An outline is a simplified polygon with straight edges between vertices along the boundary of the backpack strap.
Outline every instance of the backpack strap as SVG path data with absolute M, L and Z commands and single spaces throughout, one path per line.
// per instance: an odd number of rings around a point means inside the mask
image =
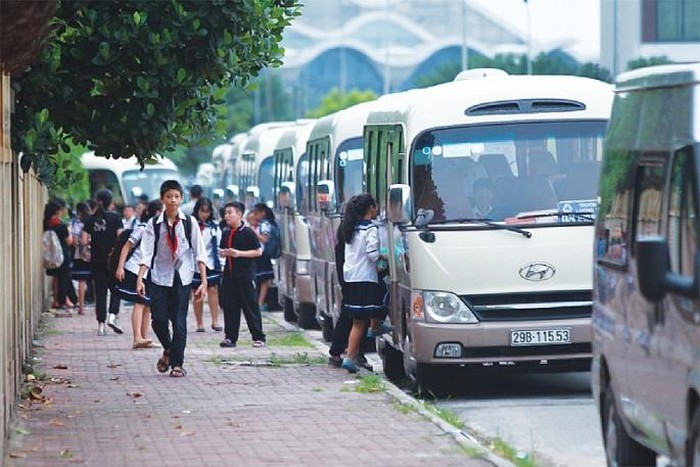
M 160 236 L 160 225 L 156 225 L 156 220 L 157 216 L 154 216 L 151 220 L 153 224 L 154 230 L 154 243 L 153 254 L 150 269 L 152 270 L 157 252 L 157 249 Z M 185 230 L 185 236 L 188 242 L 190 248 L 192 251 L 192 243 L 191 239 L 192 235 L 192 228 L 193 224 L 192 220 L 192 216 L 187 215 L 183 222 L 183 226 Z M 167 222 L 167 218 L 166 220 L 164 216 L 164 222 Z

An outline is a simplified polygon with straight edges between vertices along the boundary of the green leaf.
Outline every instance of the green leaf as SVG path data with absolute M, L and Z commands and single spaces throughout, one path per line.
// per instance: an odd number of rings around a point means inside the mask
M 135 26 L 139 26 L 141 21 L 141 16 L 137 10 L 136 12 L 134 12 L 132 16 L 133 20 Z
M 183 68 L 179 68 L 177 72 L 176 79 L 177 83 L 182 83 L 184 80 L 187 74 L 186 70 Z
M 148 103 L 147 106 L 147 115 L 150 117 L 152 117 L 155 111 L 155 107 L 152 103 Z
M 49 113 L 48 109 L 44 108 L 39 112 L 38 116 L 38 120 L 41 125 L 45 124 L 46 123 L 48 119 Z

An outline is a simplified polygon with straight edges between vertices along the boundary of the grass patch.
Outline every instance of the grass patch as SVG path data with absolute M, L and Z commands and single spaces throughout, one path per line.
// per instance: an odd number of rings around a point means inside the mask
M 360 377 L 358 382 L 355 386 L 355 391 L 361 393 L 370 393 L 383 392 L 385 389 L 385 385 L 381 376 L 373 374 Z
M 58 336 L 63 334 L 63 332 L 57 329 L 51 327 L 47 327 L 41 331 L 41 335 L 45 337 L 52 336 Z
M 316 392 L 323 392 L 323 389 L 319 387 L 315 387 L 311 389 L 313 390 L 311 391 Z
M 461 452 L 467 456 L 474 459 L 483 458 L 484 454 L 484 450 L 478 447 L 474 446 L 465 447 L 461 446 Z
M 524 455 L 520 453 L 513 447 L 500 438 L 496 437 L 490 441 L 490 447 L 494 453 L 510 461 L 518 467 L 535 467 L 535 463 L 534 454 L 525 453 Z
M 272 336 L 267 339 L 267 346 L 284 347 L 298 347 L 313 348 L 313 345 L 306 339 L 302 333 L 298 332 L 292 332 L 279 336 Z
M 215 365 L 219 366 L 223 364 L 223 361 L 221 357 L 217 356 L 212 356 L 204 360 L 208 363 L 211 363 Z
M 425 409 L 434 414 L 444 421 L 457 428 L 461 430 L 465 428 L 465 423 L 460 419 L 458 415 L 451 411 L 447 409 L 441 409 L 429 402 L 423 400 L 419 402 L 421 402 L 425 408 Z
M 303 353 L 296 353 L 290 356 L 280 356 L 274 353 L 271 354 L 270 359 L 271 364 L 276 367 L 289 364 L 304 365 L 317 365 L 326 363 L 326 358 L 322 356 L 310 356 L 305 352 Z
M 394 409 L 403 414 L 408 414 L 416 411 L 415 407 L 413 405 L 404 403 L 397 401 L 395 401 L 392 405 Z

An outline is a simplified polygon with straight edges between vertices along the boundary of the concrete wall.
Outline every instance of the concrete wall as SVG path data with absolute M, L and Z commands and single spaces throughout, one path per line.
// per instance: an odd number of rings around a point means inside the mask
M 30 354 L 32 339 L 45 304 L 46 279 L 41 262 L 41 240 L 43 207 L 47 200 L 47 192 L 32 174 L 21 174 L 17 158 L 10 148 L 10 123 L 11 101 L 10 77 L 2 72 L 0 76 L 0 220 L 0 308 L 0 389 L 0 435 L 2 440 L 0 458 L 5 458 L 7 442 L 16 413 L 17 403 L 23 379 L 23 364 Z

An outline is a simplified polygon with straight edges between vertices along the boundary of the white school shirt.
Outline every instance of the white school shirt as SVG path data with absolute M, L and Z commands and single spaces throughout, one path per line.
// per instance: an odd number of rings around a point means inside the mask
M 130 236 L 128 241 L 134 249 L 130 258 L 126 262 L 123 268 L 137 275 L 139 271 L 142 253 L 139 247 L 146 227 L 146 223 L 139 223 L 134 229 Z
M 220 254 L 220 248 L 218 248 L 221 242 L 221 238 L 222 232 L 218 225 L 212 221 L 206 222 L 203 231 L 197 223 L 198 228 L 202 234 L 203 240 L 206 250 L 206 267 L 211 270 L 215 270 L 214 253 L 214 247 L 212 242 L 212 238 L 216 239 L 217 250 Z M 224 259 L 219 255 L 220 272 L 223 268 L 224 263 Z
M 155 220 L 155 228 L 161 229 L 156 254 L 151 272 L 150 279 L 154 284 L 167 287 L 172 287 L 174 280 L 176 263 L 181 262 L 178 272 L 183 286 L 189 286 L 192 281 L 196 263 L 202 262 L 206 265 L 207 253 L 196 219 L 191 218 L 191 239 L 192 247 L 191 251 L 184 229 L 185 215 L 178 209 L 178 221 L 175 230 L 178 241 L 178 245 L 174 259 L 167 242 L 167 229 L 164 224 L 165 212 L 161 213 Z M 141 254 L 140 266 L 145 266 L 150 268 L 153 257 L 155 235 L 153 221 L 149 221 L 143 234 L 140 246 Z
M 361 220 L 356 227 L 353 236 L 352 243 L 345 243 L 345 261 L 343 267 L 343 275 L 345 282 L 378 282 L 378 276 L 376 266 L 376 262 L 379 257 L 379 246 L 378 229 L 377 225 L 368 220 Z

